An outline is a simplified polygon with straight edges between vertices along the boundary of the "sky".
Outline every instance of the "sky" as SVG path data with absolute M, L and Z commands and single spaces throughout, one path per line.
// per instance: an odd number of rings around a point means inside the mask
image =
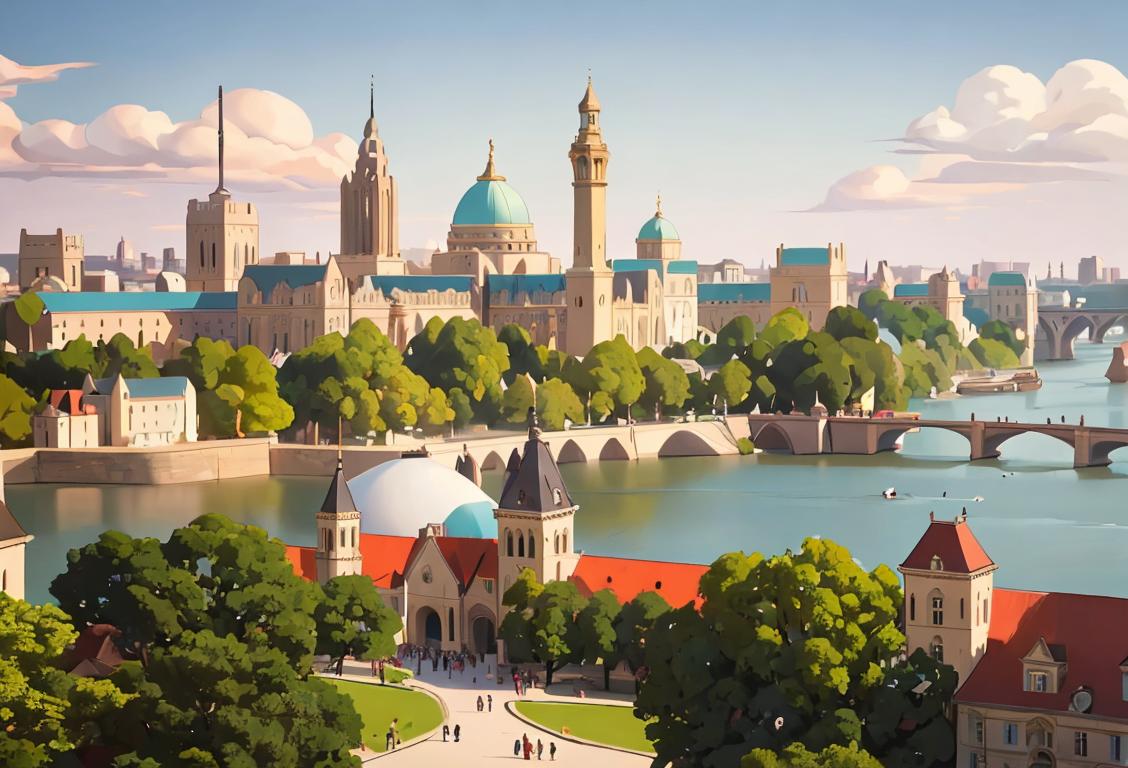
M 352 165 L 367 112 L 369 76 L 375 79 L 376 118 L 399 186 L 401 247 L 444 245 L 454 207 L 485 164 L 487 140 L 495 140 L 497 166 L 531 209 L 541 249 L 564 256 L 571 252 L 571 175 L 566 153 L 579 123 L 576 109 L 590 69 L 603 109 L 603 132 L 609 147 L 608 252 L 618 258 L 633 256 L 636 230 L 653 213 L 656 194 L 682 237 L 684 258 L 771 263 L 775 246 L 845 242 L 851 270 L 877 263 L 968 266 L 981 259 L 1031 261 L 1039 274 L 1093 253 L 1128 269 L 1122 223 L 1128 196 L 1128 3 L 954 2 L 939 4 L 808 2 L 625 2 L 596 5 L 517 2 L 264 2 L 7 2 L 0 36 L 0 253 L 17 251 L 20 229 L 83 233 L 88 254 L 108 254 L 122 235 L 139 250 L 183 249 L 185 204 L 215 188 L 215 86 L 224 85 L 229 187 L 236 199 L 256 202 L 260 212 L 261 250 L 338 251 L 337 187 Z

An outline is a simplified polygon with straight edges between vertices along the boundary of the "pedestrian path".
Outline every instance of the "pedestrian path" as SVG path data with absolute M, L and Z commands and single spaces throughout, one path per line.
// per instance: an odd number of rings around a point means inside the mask
M 646 768 L 652 760 L 638 755 L 568 741 L 524 723 L 506 711 L 505 702 L 519 700 L 510 679 L 500 686 L 493 677 L 487 677 L 487 666 L 480 664 L 463 672 L 432 671 L 427 663 L 411 684 L 432 693 L 444 702 L 448 715 L 447 724 L 452 732 L 456 724 L 460 726 L 460 742 L 453 742 L 453 732 L 446 744 L 442 740 L 441 729 L 428 739 L 394 752 L 364 757 L 365 765 L 377 768 L 452 766 L 471 768 L 496 765 L 501 761 L 518 761 L 513 752 L 514 742 L 526 735 L 535 744 L 538 738 L 545 744 L 542 762 L 549 762 L 549 741 L 555 741 L 557 748 L 555 764 L 588 768 Z M 580 703 L 626 703 L 621 701 L 606 701 L 594 698 L 582 699 L 555 688 L 551 694 L 531 687 L 522 699 L 540 701 L 563 701 Z M 492 711 L 478 712 L 476 704 L 479 695 L 493 698 Z M 496 673 L 492 657 L 487 657 L 488 671 Z M 362 678 L 371 680 L 371 676 L 360 674 Z

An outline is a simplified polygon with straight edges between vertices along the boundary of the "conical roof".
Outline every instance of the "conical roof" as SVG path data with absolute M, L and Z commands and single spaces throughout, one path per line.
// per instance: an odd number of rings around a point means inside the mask
M 321 513 L 337 513 L 356 512 L 356 506 L 343 474 L 343 466 L 342 459 L 338 458 L 337 467 L 327 494 L 320 509 Z
M 574 506 L 556 463 L 549 452 L 547 444 L 540 439 L 540 431 L 534 411 L 530 408 L 530 422 L 529 435 L 522 455 L 515 467 L 512 456 L 498 509 L 544 513 L 568 509 Z

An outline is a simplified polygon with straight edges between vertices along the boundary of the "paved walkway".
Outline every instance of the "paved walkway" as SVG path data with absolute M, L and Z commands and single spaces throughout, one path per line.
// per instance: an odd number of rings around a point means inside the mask
M 543 762 L 548 762 L 548 744 L 554 740 L 557 746 L 556 765 L 589 768 L 647 768 L 652 760 L 638 755 L 571 742 L 530 726 L 505 711 L 505 702 L 518 700 L 511 681 L 500 687 L 495 679 L 485 679 L 486 667 L 468 668 L 463 674 L 455 673 L 448 679 L 446 670 L 433 671 L 426 664 L 422 673 L 412 684 L 430 691 L 444 701 L 449 715 L 448 724 L 453 732 L 455 723 L 461 726 L 460 743 L 442 742 L 441 729 L 431 738 L 398 751 L 365 758 L 365 765 L 374 768 L 393 768 L 397 766 L 425 768 L 495 766 L 503 762 L 520 760 L 513 755 L 513 743 L 525 733 L 534 744 L 539 737 L 545 745 Z M 571 695 L 569 686 L 554 686 L 551 694 L 539 689 L 530 689 L 525 699 L 628 705 L 623 697 L 602 698 L 599 692 L 583 700 Z M 485 699 L 487 693 L 493 696 L 493 712 L 477 712 L 476 701 L 479 694 Z M 487 662 L 495 672 L 491 658 L 487 656 Z

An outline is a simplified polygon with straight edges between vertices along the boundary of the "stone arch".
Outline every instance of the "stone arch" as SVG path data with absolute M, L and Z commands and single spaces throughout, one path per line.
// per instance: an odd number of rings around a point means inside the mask
M 776 451 L 794 453 L 794 446 L 785 428 L 773 423 L 767 423 L 752 437 L 756 447 L 766 451 Z
M 628 451 L 618 439 L 613 437 L 608 440 L 601 449 L 599 456 L 599 461 L 614 460 L 629 460 L 630 458 Z
M 1095 442 L 1090 446 L 1089 466 L 1105 465 L 1111 463 L 1111 453 L 1116 450 L 1123 447 L 1128 446 L 1128 441 L 1109 439 Z
M 490 451 L 479 465 L 481 471 L 504 470 L 505 463 L 501 456 L 495 451 Z
M 1044 435 L 1067 445 L 1072 448 L 1074 444 L 1073 432 L 1066 434 L 1054 431 L 1031 430 L 1027 431 L 1017 430 L 1000 430 L 993 435 L 989 426 L 983 442 L 984 451 L 988 456 L 998 454 L 1002 444 L 1016 437 L 1027 435 Z
M 1028 768 L 1056 768 L 1056 758 L 1052 750 L 1045 748 L 1041 748 L 1036 750 L 1031 754 Z
M 1095 329 L 1091 334 L 1091 341 L 1098 344 L 1103 343 L 1104 338 L 1111 328 L 1118 325 L 1124 325 L 1128 316 L 1122 314 L 1105 316 L 1099 320 L 1095 317 L 1093 317 Z
M 426 645 L 437 649 L 441 646 L 443 635 L 442 619 L 440 614 L 433 606 L 425 605 L 416 610 L 414 640 L 415 645 Z
M 517 275 L 523 275 L 527 273 L 527 266 L 525 260 L 522 258 L 513 269 L 512 274 Z
M 587 461 L 587 456 L 574 440 L 568 439 L 561 447 L 556 458 L 558 464 L 571 463 L 582 463 Z
M 497 625 L 495 613 L 485 604 L 478 603 L 471 607 L 467 615 L 467 622 L 470 629 L 469 636 L 469 650 L 474 653 L 486 653 L 491 654 L 497 652 Z
M 659 457 L 702 456 L 715 456 L 720 454 L 704 440 L 700 435 L 688 430 L 679 430 L 668 437 L 657 453 Z
M 883 431 L 878 434 L 877 441 L 877 450 L 880 452 L 896 450 L 897 445 L 897 441 L 908 431 L 909 427 L 895 427 Z

